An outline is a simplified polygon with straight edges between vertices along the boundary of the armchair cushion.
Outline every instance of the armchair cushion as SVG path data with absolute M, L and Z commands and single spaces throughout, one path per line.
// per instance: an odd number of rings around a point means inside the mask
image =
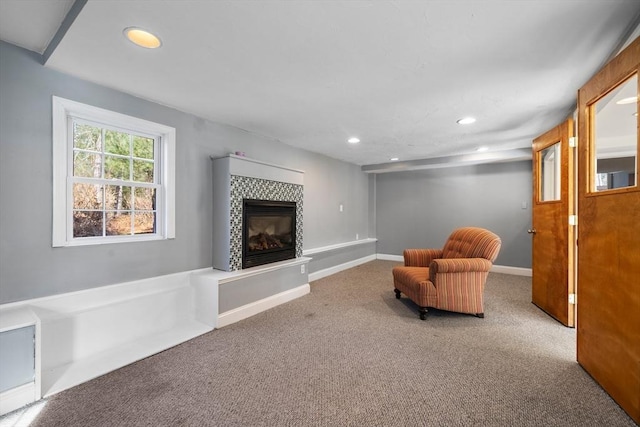
M 501 245 L 501 241 L 499 237 L 487 230 L 475 227 L 463 227 L 453 231 L 445 244 L 441 258 L 484 258 L 492 262 L 497 258 Z

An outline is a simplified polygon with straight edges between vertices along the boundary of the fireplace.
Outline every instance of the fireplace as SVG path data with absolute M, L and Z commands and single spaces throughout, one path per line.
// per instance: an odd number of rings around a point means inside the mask
M 288 259 L 296 258 L 296 202 L 243 199 L 242 252 L 242 269 Z

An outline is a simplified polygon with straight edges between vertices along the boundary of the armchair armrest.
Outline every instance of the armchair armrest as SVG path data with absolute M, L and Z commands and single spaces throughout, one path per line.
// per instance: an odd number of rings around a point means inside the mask
M 483 258 L 450 258 L 446 259 L 436 259 L 432 260 L 429 266 L 430 277 L 433 278 L 438 273 L 476 272 L 489 272 L 492 266 L 492 262 Z
M 481 318 L 484 314 L 483 295 L 484 287 L 492 262 L 484 258 L 449 258 L 445 259 L 437 259 L 432 261 L 429 268 L 429 280 L 433 284 L 437 298 L 436 308 L 461 312 L 477 314 Z
M 430 263 L 435 259 L 441 258 L 443 253 L 442 249 L 405 249 L 403 253 L 404 261 L 404 266 L 421 267 L 429 267 Z

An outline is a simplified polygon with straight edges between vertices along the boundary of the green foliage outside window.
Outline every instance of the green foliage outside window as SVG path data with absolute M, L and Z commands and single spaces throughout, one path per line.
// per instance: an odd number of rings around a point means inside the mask
M 136 183 L 154 184 L 155 165 L 154 156 L 155 139 L 81 123 L 73 123 L 73 177 L 87 178 L 89 182 L 76 182 L 73 187 L 74 224 L 73 231 L 74 237 L 84 237 L 114 235 L 147 234 L 155 232 L 155 205 L 156 189 L 148 186 L 136 186 Z M 120 182 L 110 184 L 114 179 Z

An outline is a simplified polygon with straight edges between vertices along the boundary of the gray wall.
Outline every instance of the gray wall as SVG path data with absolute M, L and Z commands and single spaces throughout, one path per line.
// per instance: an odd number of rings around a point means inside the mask
M 274 295 L 294 289 L 308 283 L 308 271 L 301 274 L 301 265 L 290 266 L 286 268 L 267 272 L 263 274 L 246 277 L 228 282 L 220 283 L 219 288 L 219 300 L 218 305 L 219 315 L 248 304 L 256 302 Z
M 244 151 L 248 157 L 305 171 L 304 222 L 304 247 L 308 249 L 354 240 L 357 232 L 360 238 L 369 237 L 368 178 L 359 167 L 299 149 L 229 126 L 210 121 L 42 67 L 38 55 L 0 41 L 0 304 L 211 266 L 212 262 L 212 169 L 210 155 L 221 156 L 233 151 Z M 174 240 L 60 248 L 52 248 L 52 186 L 51 95 L 73 100 L 171 126 L 177 128 L 176 191 L 176 236 Z M 339 213 L 339 204 L 344 204 L 344 211 Z
M 376 242 L 368 242 L 357 245 L 330 250 L 319 253 L 308 255 L 313 259 L 309 266 L 309 273 L 314 273 L 340 265 L 371 256 L 376 254 Z
M 513 162 L 394 173 L 378 174 L 376 178 L 376 217 L 378 244 L 378 253 L 400 255 L 405 248 L 441 248 L 452 229 L 462 226 L 477 226 L 490 229 L 501 237 L 503 244 L 499 255 L 495 263 L 500 265 L 531 268 L 531 240 L 526 231 L 531 224 L 532 174 L 532 161 Z M 522 202 L 526 203 L 526 209 L 522 209 Z

